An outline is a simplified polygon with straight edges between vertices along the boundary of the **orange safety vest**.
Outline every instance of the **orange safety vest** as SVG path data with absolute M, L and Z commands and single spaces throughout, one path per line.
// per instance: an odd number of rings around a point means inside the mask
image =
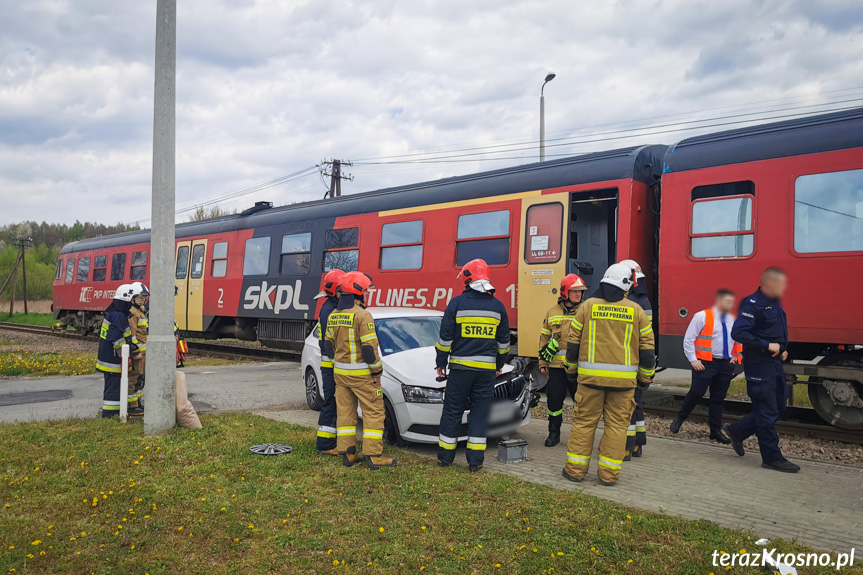
M 695 352 L 696 358 L 700 360 L 711 361 L 714 359 L 712 349 L 712 345 L 714 326 L 714 314 L 712 308 L 705 309 L 705 324 L 703 330 L 695 339 Z M 742 347 L 739 343 L 735 342 L 731 351 L 732 357 L 736 358 L 739 364 L 742 360 Z

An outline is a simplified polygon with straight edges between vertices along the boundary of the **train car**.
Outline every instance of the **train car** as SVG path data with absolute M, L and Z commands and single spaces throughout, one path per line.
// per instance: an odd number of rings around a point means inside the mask
M 661 365 L 689 368 L 682 351 L 682 339 L 692 314 L 710 305 L 715 288 L 728 287 L 742 297 L 756 290 L 761 272 L 770 265 L 785 269 L 791 286 L 783 303 L 788 316 L 790 362 L 785 371 L 807 386 L 813 408 L 826 420 L 842 428 L 863 430 L 863 306 L 860 302 L 860 287 L 863 283 L 863 109 L 848 111 L 690 138 L 670 147 L 665 157 L 661 189 L 658 328 Z
M 542 315 L 556 301 L 558 280 L 569 271 L 576 271 L 592 284 L 610 263 L 625 257 L 637 258 L 652 269 L 655 195 L 665 146 L 645 146 L 599 153 L 277 208 L 260 205 L 240 215 L 176 226 L 176 322 L 187 335 L 210 338 L 229 337 L 260 341 L 266 345 L 298 349 L 313 325 L 322 272 L 335 268 L 365 271 L 373 276 L 372 306 L 409 306 L 441 310 L 464 287 L 456 277 L 463 263 L 480 256 L 489 263 L 498 297 L 507 305 L 513 330 L 513 344 L 521 369 L 534 367 Z M 120 283 L 137 280 L 148 283 L 149 230 L 79 241 L 62 248 L 54 286 L 54 315 L 86 333 L 92 329 Z

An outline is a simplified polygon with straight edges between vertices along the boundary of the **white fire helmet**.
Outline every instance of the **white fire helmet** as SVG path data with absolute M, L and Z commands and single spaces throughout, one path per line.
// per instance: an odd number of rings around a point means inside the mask
M 116 288 L 115 294 L 113 299 L 126 302 L 131 302 L 135 294 L 136 296 L 134 287 L 130 284 L 122 284 Z
M 612 285 L 626 291 L 632 290 L 633 284 L 633 269 L 624 263 L 617 263 L 610 266 L 606 271 L 602 278 L 600 283 Z
M 634 270 L 636 275 L 636 279 L 641 279 L 645 277 L 645 275 L 642 270 L 641 266 L 635 261 L 631 259 L 621 260 L 619 263 L 627 266 Z

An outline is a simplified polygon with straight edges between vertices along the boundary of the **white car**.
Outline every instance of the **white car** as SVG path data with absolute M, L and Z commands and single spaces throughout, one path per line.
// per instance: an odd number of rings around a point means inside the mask
M 383 373 L 381 382 L 386 411 L 384 438 L 389 444 L 402 444 L 407 441 L 422 443 L 437 443 L 446 382 L 436 382 L 435 361 L 436 351 L 434 346 L 437 341 L 443 314 L 437 311 L 411 308 L 381 307 L 367 309 L 374 317 L 383 366 Z M 506 436 L 530 422 L 530 411 L 534 398 L 529 380 L 512 372 L 512 367 L 507 365 L 497 380 L 488 431 L 490 437 Z M 319 411 L 324 403 L 320 367 L 320 351 L 316 327 L 306 339 L 302 354 L 302 363 L 307 401 L 311 409 Z M 467 441 L 467 411 L 463 417 L 458 440 Z

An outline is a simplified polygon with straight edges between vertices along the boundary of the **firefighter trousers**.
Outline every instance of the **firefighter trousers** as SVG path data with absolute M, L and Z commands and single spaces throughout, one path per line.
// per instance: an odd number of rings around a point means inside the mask
M 144 378 L 146 357 L 143 353 L 141 359 L 131 359 L 132 367 L 128 375 L 128 398 L 135 398 L 135 407 L 143 396 L 143 384 Z M 132 402 L 129 402 L 130 407 L 133 407 Z
M 548 383 L 546 388 L 548 417 L 549 420 L 548 425 L 549 432 L 554 432 L 559 433 L 561 427 L 564 401 L 567 394 L 574 400 L 577 391 L 578 385 L 575 381 L 570 382 L 567 376 L 566 370 L 562 368 L 548 368 Z
M 103 400 L 101 415 L 104 418 L 118 416 L 120 408 L 121 373 L 111 372 L 103 372 L 104 379 Z M 137 396 L 132 394 L 130 390 L 127 400 L 128 408 L 130 409 L 138 406 Z
M 635 450 L 637 446 L 642 446 L 646 444 L 646 425 L 643 404 L 643 390 L 636 388 L 634 394 L 635 406 L 632 413 L 627 430 L 626 448 L 624 449 L 628 452 Z
M 604 417 L 604 430 L 599 446 L 598 475 L 600 480 L 607 483 L 615 483 L 619 478 L 626 445 L 626 435 L 631 415 L 635 407 L 634 388 L 622 389 L 606 389 L 580 385 L 576 394 L 571 433 L 567 446 L 567 460 L 564 471 L 572 477 L 581 478 L 587 474 L 594 443 L 596 428 L 600 418 Z
M 482 465 L 486 446 L 486 437 L 493 398 L 496 375 L 494 371 L 484 370 L 451 369 L 446 385 L 444 400 L 439 429 L 438 460 L 445 464 L 450 464 L 454 461 L 457 444 L 460 433 L 462 416 L 471 404 L 468 419 L 467 463 L 471 465 Z
M 335 381 L 333 368 L 322 367 L 321 372 L 324 402 L 319 414 L 316 446 L 318 451 L 327 451 L 336 448 L 337 418 L 335 392 Z
M 385 415 L 385 411 L 381 387 L 370 376 L 366 382 L 345 384 L 336 379 L 335 384 L 335 399 L 337 414 L 337 447 L 339 452 L 344 452 L 357 444 L 356 425 L 358 420 L 357 411 L 357 403 L 362 408 L 363 420 L 363 436 L 362 453 L 367 456 L 380 456 L 383 451 L 383 435 Z

